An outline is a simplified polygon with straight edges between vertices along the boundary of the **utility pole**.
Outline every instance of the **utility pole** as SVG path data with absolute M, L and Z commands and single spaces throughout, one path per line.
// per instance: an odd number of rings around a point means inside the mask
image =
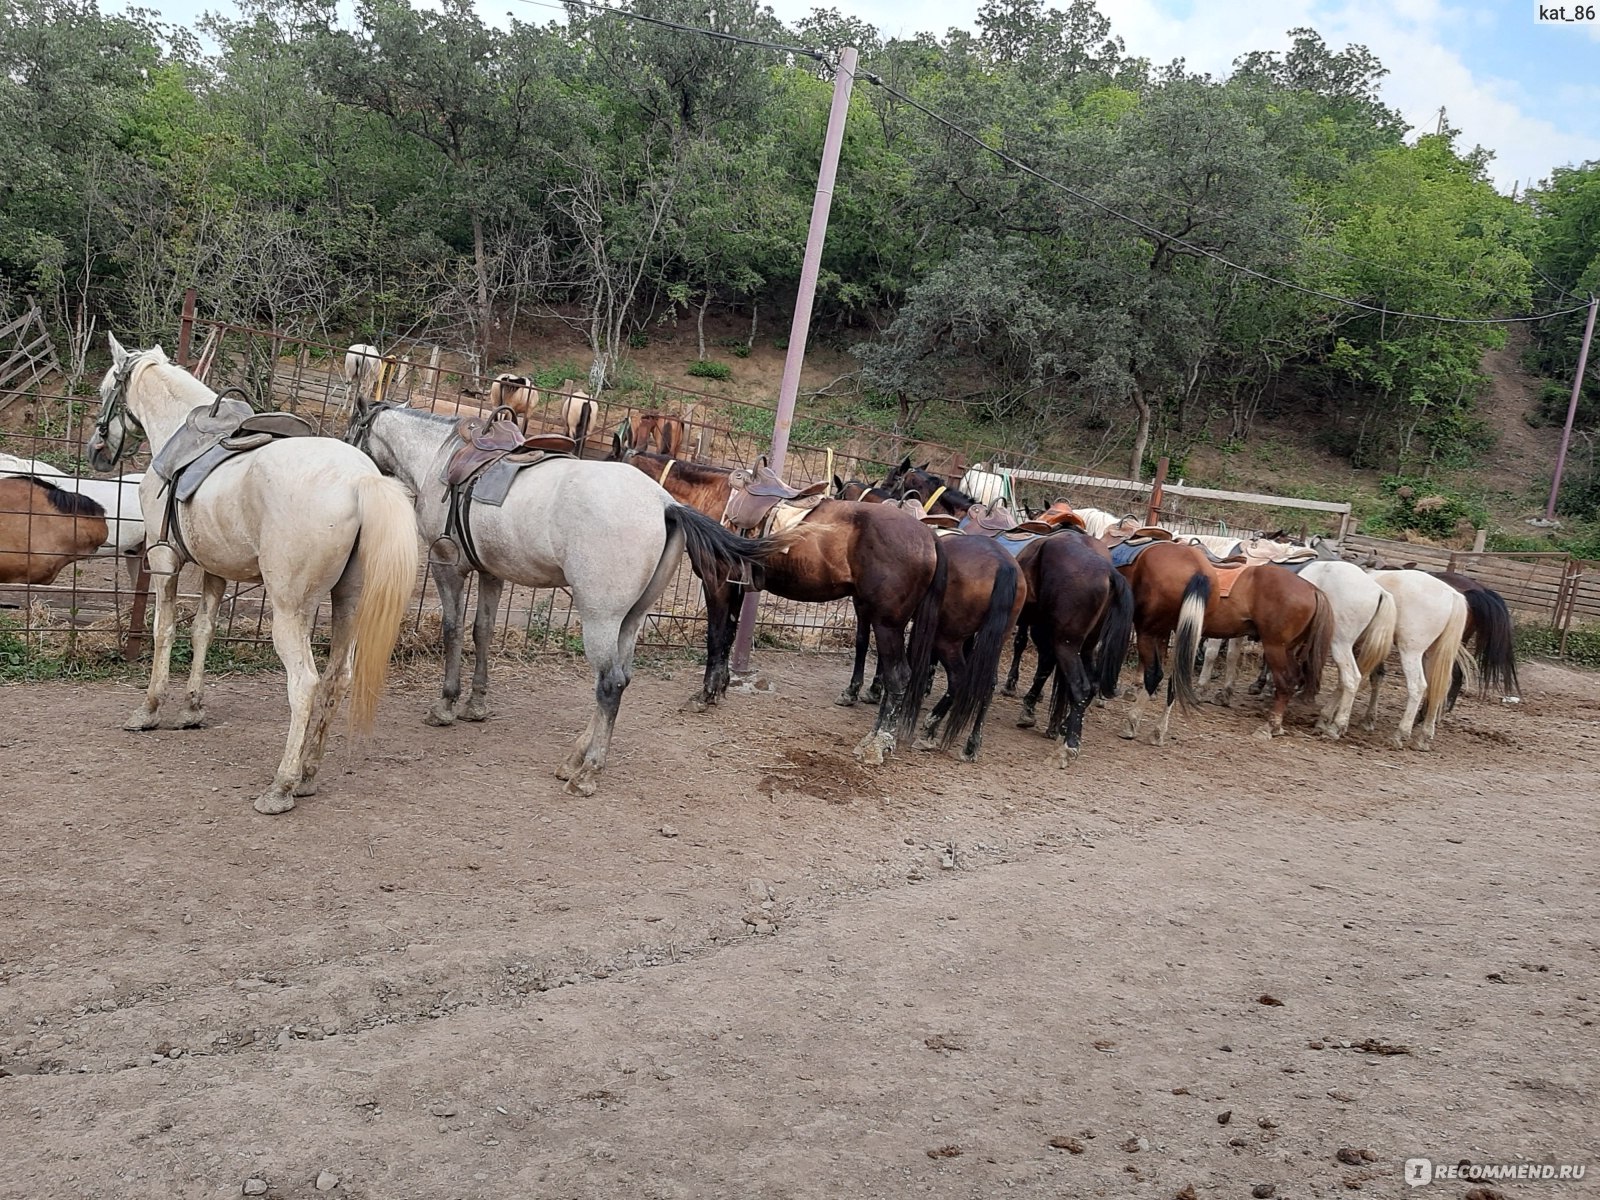
M 782 476 L 790 436 L 829 215 L 858 54 L 856 47 L 843 47 L 837 64 L 832 100 L 783 374 L 769 459 L 770 468 Z M 744 596 L 731 663 L 733 672 L 748 672 L 759 593 L 751 591 Z
M 1597 309 L 1600 309 L 1600 298 L 1591 295 L 1589 307 L 1570 399 L 1544 518 L 1545 523 L 1553 523 L 1557 500 L 1587 364 L 1588 357 L 1596 322 Z

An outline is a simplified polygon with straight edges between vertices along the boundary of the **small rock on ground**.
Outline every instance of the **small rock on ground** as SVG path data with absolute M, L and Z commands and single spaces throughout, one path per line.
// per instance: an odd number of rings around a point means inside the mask
M 323 1192 L 330 1191 L 337 1187 L 340 1181 L 340 1177 L 332 1172 L 325 1170 L 320 1172 L 315 1182 L 316 1191 Z

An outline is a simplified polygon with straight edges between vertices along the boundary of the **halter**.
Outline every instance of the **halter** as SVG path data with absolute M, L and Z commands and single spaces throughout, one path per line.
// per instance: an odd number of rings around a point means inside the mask
M 348 425 L 344 441 L 370 456 L 370 440 L 373 426 L 378 415 L 382 412 L 397 409 L 405 406 L 393 401 L 378 401 L 370 403 L 358 403 Z
M 95 426 L 95 433 L 101 444 L 109 450 L 109 434 L 111 423 L 120 416 L 126 433 L 130 430 L 138 434 L 131 444 L 136 447 L 146 436 L 141 424 L 127 407 L 127 395 L 132 373 L 148 351 L 142 351 L 126 357 L 121 365 L 113 369 L 111 393 L 104 402 Z M 130 447 L 125 435 L 112 461 L 114 463 L 125 455 Z

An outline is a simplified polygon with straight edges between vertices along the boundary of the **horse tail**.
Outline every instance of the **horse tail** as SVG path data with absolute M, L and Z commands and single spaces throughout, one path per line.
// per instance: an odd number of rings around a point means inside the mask
M 1173 667 L 1169 682 L 1169 697 L 1186 710 L 1198 707 L 1199 700 L 1194 681 L 1194 665 L 1203 631 L 1205 616 L 1211 593 L 1211 581 L 1204 571 L 1196 570 L 1185 588 L 1181 599 L 1174 646 Z
M 780 551 L 786 543 L 787 538 L 748 538 L 731 532 L 696 508 L 673 501 L 665 506 L 665 518 L 669 531 L 675 528 L 683 534 L 685 550 L 695 573 L 704 582 L 719 583 L 728 579 L 742 581 L 755 579 L 755 572 L 768 555 Z
M 948 563 L 942 540 L 934 537 L 936 561 L 932 579 L 913 616 L 913 628 L 906 652 L 910 673 L 896 732 L 902 738 L 911 737 L 916 728 L 922 700 L 930 685 L 934 663 L 933 651 L 938 632 L 939 618 L 948 579 Z
M 1120 675 L 1127 657 L 1127 651 L 1134 624 L 1134 599 L 1131 587 L 1120 571 L 1113 568 L 1109 571 L 1111 590 L 1110 602 L 1099 629 L 1095 648 L 1097 685 L 1100 695 L 1107 699 L 1116 698 L 1120 689 Z
M 1299 670 L 1299 692 L 1308 697 L 1315 697 L 1321 686 L 1323 673 L 1331 654 L 1332 642 L 1336 627 L 1336 618 L 1328 597 L 1319 589 L 1313 588 L 1315 603 L 1312 618 L 1295 645 L 1295 657 Z
M 581 460 L 591 422 L 598 406 L 595 402 L 587 398 L 581 398 L 577 401 L 576 428 L 574 439 L 577 444 L 576 449 L 577 455 Z
M 1492 686 L 1498 687 L 1504 695 L 1520 695 L 1515 658 L 1514 627 L 1508 607 L 1500 594 L 1488 588 L 1477 588 L 1464 593 L 1473 626 L 1480 687 L 1485 692 Z
M 1365 679 L 1387 660 L 1392 649 L 1398 620 L 1398 608 L 1392 595 L 1385 589 L 1380 589 L 1380 598 L 1376 612 L 1354 644 L 1352 649 L 1356 657 L 1359 677 Z
M 370 731 L 404 615 L 414 587 L 420 557 L 414 509 L 401 485 L 391 479 L 375 474 L 361 476 L 356 485 L 360 514 L 360 526 L 355 553 L 363 580 L 355 614 L 355 651 L 352 672 L 350 722 L 358 734 Z
M 995 581 L 983 622 L 973 639 L 962 680 L 951 680 L 951 706 L 947 714 L 941 740 L 943 748 L 949 748 L 975 721 L 992 699 L 1012 620 L 1021 573 L 1014 559 L 1001 550 Z
M 1475 665 L 1463 645 L 1463 636 L 1469 610 L 1464 596 L 1452 589 L 1453 597 L 1461 602 L 1453 605 L 1450 615 L 1441 631 L 1425 653 L 1427 719 L 1435 722 L 1446 701 L 1451 684 L 1453 670 L 1459 663 L 1466 672 L 1472 670 Z

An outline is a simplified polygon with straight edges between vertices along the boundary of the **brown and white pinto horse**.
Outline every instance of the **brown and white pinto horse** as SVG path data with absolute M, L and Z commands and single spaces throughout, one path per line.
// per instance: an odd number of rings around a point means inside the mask
M 51 480 L 29 475 L 0 477 L 0 583 L 48 584 L 70 563 L 92 556 L 109 535 L 105 509 L 90 497 L 56 486 Z
M 1198 548 L 1173 542 L 1159 542 L 1142 551 L 1130 564 L 1119 568 L 1130 585 L 1135 600 L 1135 627 L 1144 680 L 1121 736 L 1136 738 L 1144 711 L 1162 678 L 1162 659 L 1167 640 L 1176 631 L 1174 658 L 1166 702 L 1152 739 L 1157 746 L 1165 742 L 1173 702 L 1190 709 L 1199 703 L 1195 688 L 1195 660 L 1201 638 L 1256 636 L 1277 689 L 1268 722 L 1256 735 L 1267 738 L 1283 734 L 1283 717 L 1291 697 L 1299 692 L 1315 698 L 1330 652 L 1335 620 L 1329 602 L 1319 590 L 1284 568 L 1267 563 L 1230 571 L 1217 569 Z

